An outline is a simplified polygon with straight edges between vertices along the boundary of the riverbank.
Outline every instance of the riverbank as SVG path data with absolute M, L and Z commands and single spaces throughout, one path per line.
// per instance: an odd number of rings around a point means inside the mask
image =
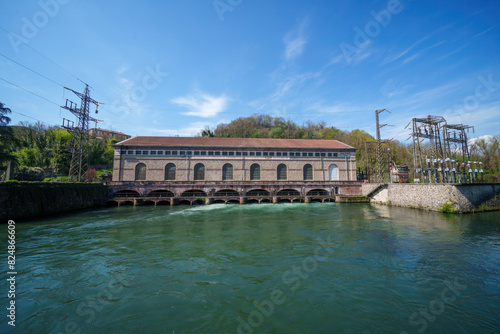
M 100 207 L 105 205 L 108 197 L 108 186 L 98 183 L 62 183 L 28 182 L 9 181 L 7 182 L 0 182 L 0 218 L 2 223 L 10 219 L 19 220 L 34 218 L 80 210 Z

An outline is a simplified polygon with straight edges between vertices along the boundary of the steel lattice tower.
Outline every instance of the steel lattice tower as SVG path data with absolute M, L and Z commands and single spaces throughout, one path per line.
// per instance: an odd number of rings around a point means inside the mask
M 95 104 L 96 108 L 94 113 L 98 113 L 98 102 L 91 98 L 90 97 L 89 87 L 87 83 L 83 94 L 65 87 L 76 95 L 81 98 L 81 105 L 78 109 L 77 104 L 67 99 L 66 104 L 63 108 L 68 110 L 77 117 L 78 125 L 75 127 L 73 122 L 67 119 L 63 119 L 63 127 L 69 130 L 73 135 L 72 156 L 70 165 L 68 181 L 82 182 L 82 177 L 89 167 L 89 152 L 90 148 L 89 135 L 89 122 L 91 121 L 97 123 L 98 120 L 90 116 L 90 104 Z
M 377 126 L 376 133 L 377 146 L 376 153 L 376 182 L 381 183 L 385 182 L 384 177 L 384 165 L 385 165 L 382 152 L 382 142 L 380 134 L 380 128 L 386 126 L 387 124 L 380 125 L 379 122 L 379 114 L 385 111 L 389 112 L 390 113 L 391 112 L 385 109 L 378 109 L 380 110 L 375 110 L 376 122 L 376 128 Z

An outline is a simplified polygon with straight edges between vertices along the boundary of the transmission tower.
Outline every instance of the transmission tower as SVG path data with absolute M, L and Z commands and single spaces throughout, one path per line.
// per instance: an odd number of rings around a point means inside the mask
M 385 111 L 391 113 L 391 112 L 385 109 L 378 109 L 380 110 L 375 110 L 376 122 L 376 128 L 377 126 L 376 135 L 377 139 L 376 162 L 376 182 L 381 183 L 385 182 L 384 181 L 384 164 L 382 150 L 382 142 L 380 134 L 380 128 L 381 128 L 388 125 L 386 124 L 380 125 L 379 122 L 379 114 Z
M 77 92 L 71 89 L 64 87 L 71 91 L 81 99 L 80 109 L 75 103 L 66 98 L 66 105 L 61 107 L 68 110 L 77 117 L 78 126 L 74 126 L 74 122 L 67 119 L 63 119 L 63 127 L 70 131 L 73 135 L 72 156 L 70 165 L 68 181 L 78 182 L 82 182 L 83 174 L 89 169 L 89 152 L 90 148 L 89 135 L 89 122 L 91 121 L 97 123 L 98 120 L 90 116 L 90 104 L 94 104 L 96 106 L 95 113 L 98 113 L 98 102 L 91 98 L 90 99 L 89 87 L 86 83 L 84 93 Z

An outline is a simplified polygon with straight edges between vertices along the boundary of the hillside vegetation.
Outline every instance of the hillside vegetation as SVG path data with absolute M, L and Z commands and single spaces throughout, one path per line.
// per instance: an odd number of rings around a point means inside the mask
M 201 131 L 200 136 L 228 137 L 241 138 L 271 138 L 294 139 L 312 139 L 337 140 L 354 147 L 358 149 L 356 154 L 357 160 L 357 167 L 362 169 L 374 167 L 375 159 L 375 138 L 365 131 L 357 129 L 350 131 L 343 131 L 333 126 L 329 126 L 324 122 L 315 123 L 311 121 L 307 121 L 304 125 L 299 125 L 290 120 L 286 120 L 281 117 L 274 117 L 267 115 L 256 115 L 248 117 L 241 117 L 227 124 L 223 123 L 219 124 L 213 131 L 207 127 Z M 389 159 L 399 164 L 412 164 L 413 158 L 408 146 L 397 141 L 392 141 L 383 145 L 384 158 L 388 163 Z M 368 150 L 365 150 L 365 142 L 369 142 L 366 146 Z

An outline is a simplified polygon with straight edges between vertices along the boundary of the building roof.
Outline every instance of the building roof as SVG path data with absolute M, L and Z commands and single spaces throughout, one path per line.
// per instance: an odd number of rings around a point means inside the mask
M 172 146 L 177 147 L 181 146 L 200 147 L 232 147 L 245 148 L 249 147 L 262 148 L 295 148 L 350 149 L 354 149 L 353 147 L 336 140 L 319 140 L 297 139 L 275 139 L 253 138 L 231 138 L 209 137 L 164 137 L 142 136 L 137 136 L 118 143 L 114 146 Z

